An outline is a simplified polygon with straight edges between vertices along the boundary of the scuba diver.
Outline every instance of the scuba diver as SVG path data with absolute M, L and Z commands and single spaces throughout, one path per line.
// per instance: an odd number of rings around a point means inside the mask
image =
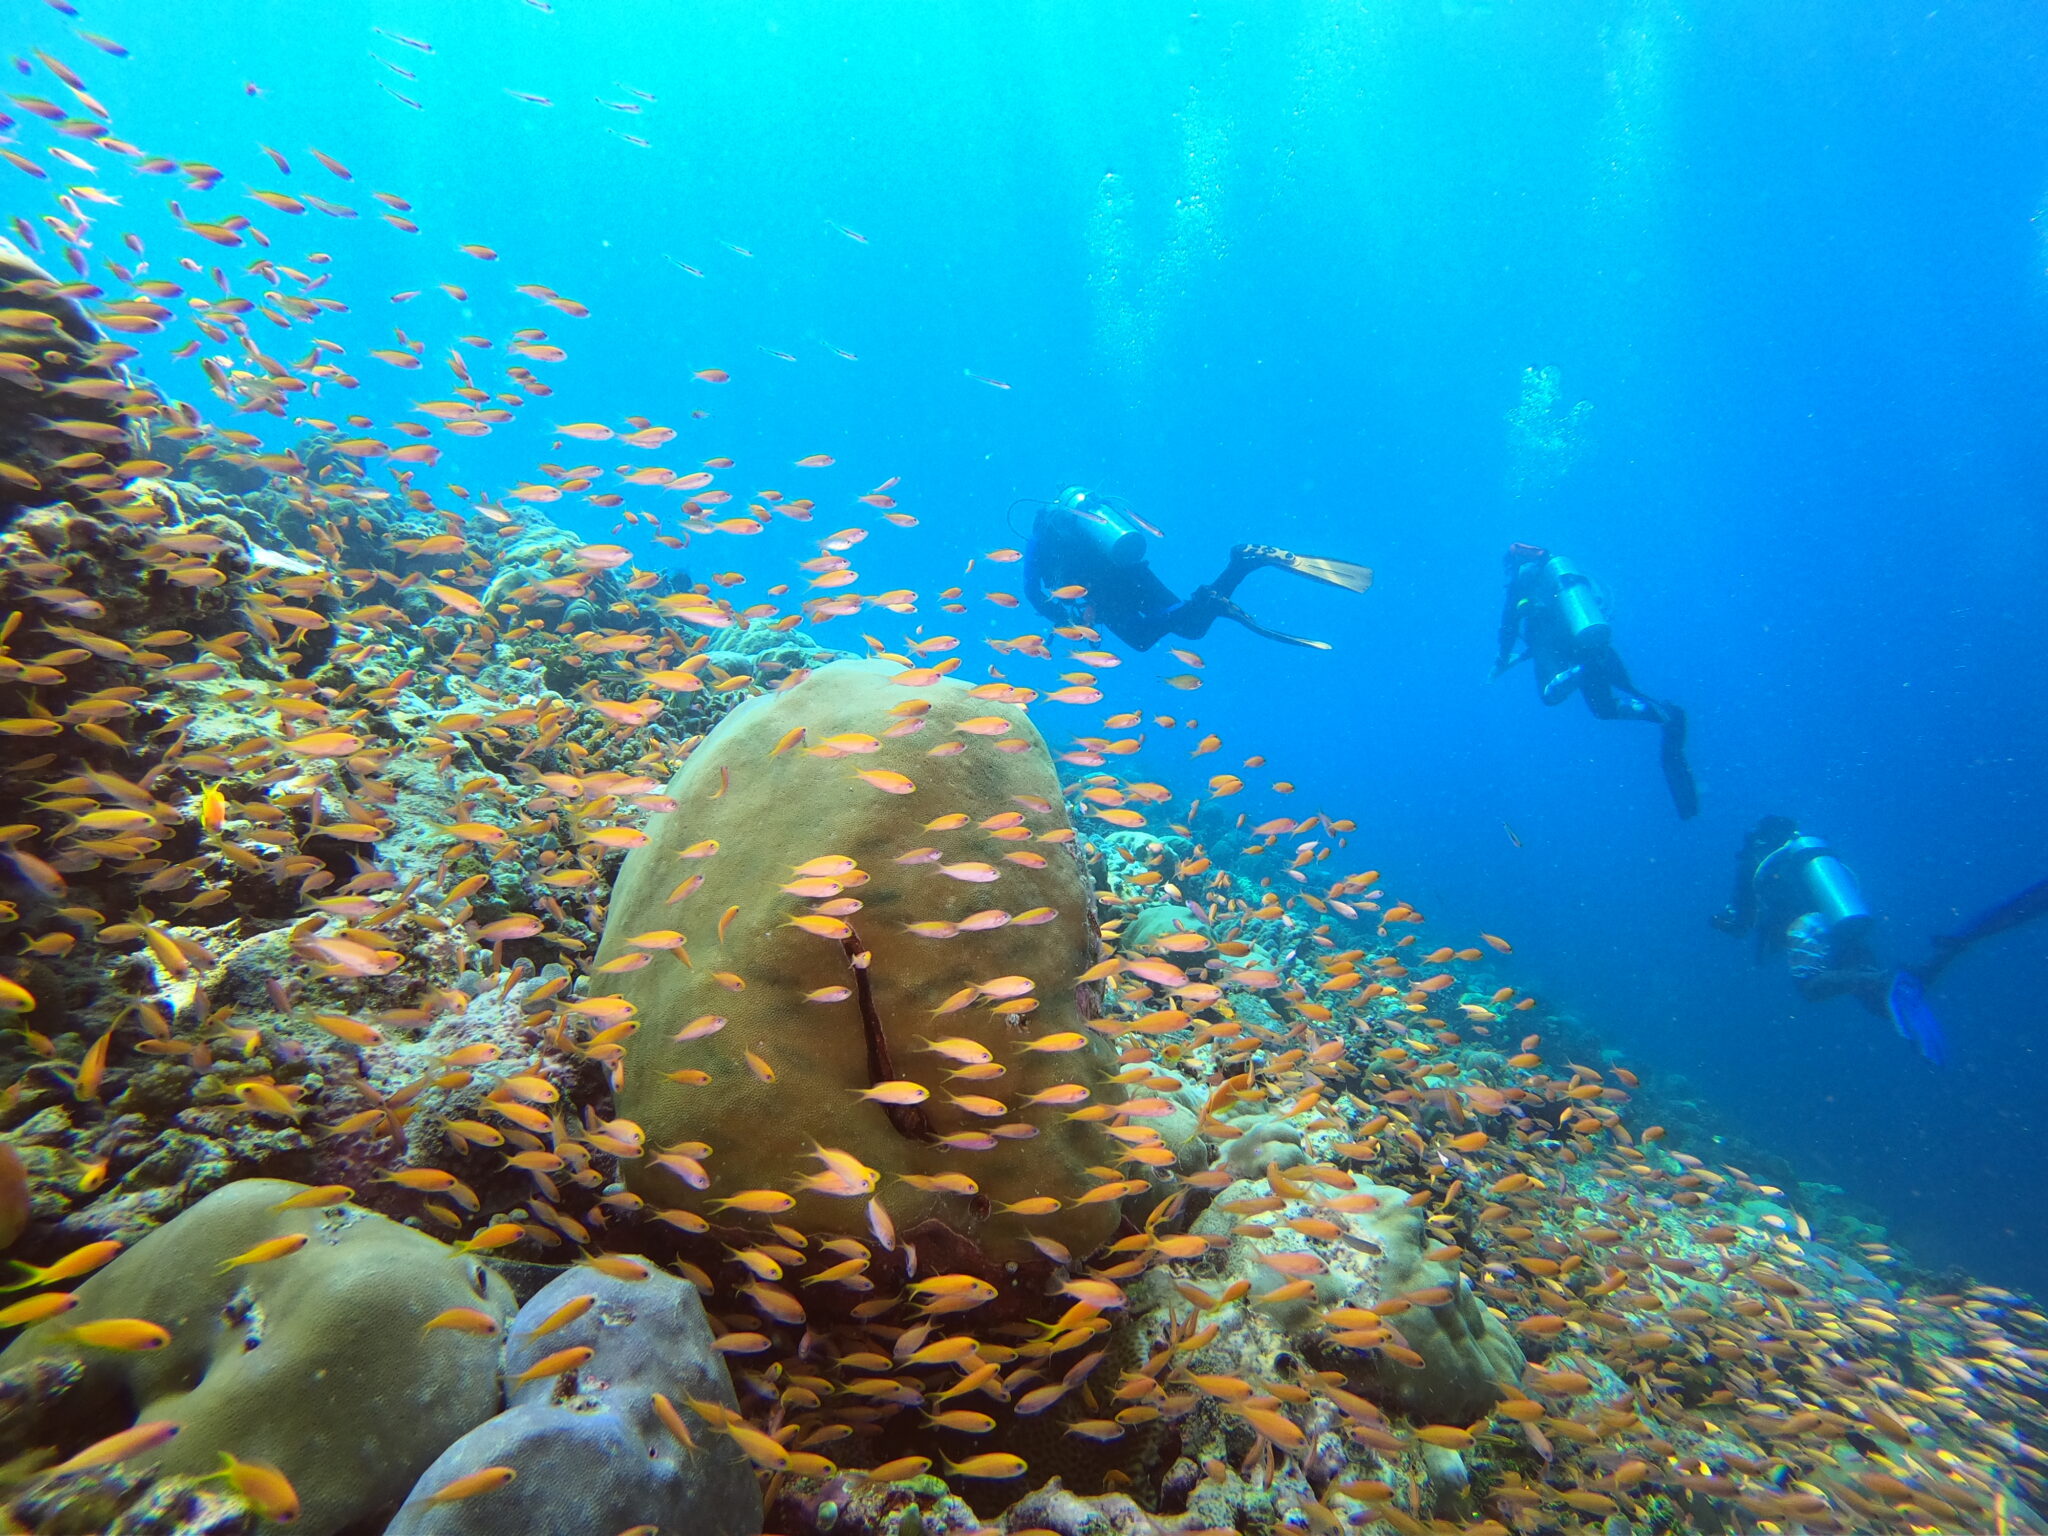
M 1698 792 L 1684 753 L 1687 728 L 1686 713 L 1675 703 L 1654 699 L 1636 688 L 1611 643 L 1611 628 L 1602 597 L 1591 581 L 1570 560 L 1534 545 L 1515 543 L 1505 557 L 1507 585 L 1493 674 L 1496 678 L 1524 659 L 1532 660 L 1540 696 L 1546 705 L 1559 705 L 1577 691 L 1598 718 L 1642 721 L 1661 727 L 1661 766 L 1679 818 L 1692 819 L 1698 812 Z
M 1980 913 L 1954 932 L 1935 936 L 1932 942 L 1933 953 L 1927 961 L 1909 969 L 1921 985 L 1931 985 L 1948 966 L 1979 941 L 2048 915 L 2048 879 L 2026 888 L 2012 897 Z
M 1193 639 L 1205 635 L 1215 620 L 1225 617 L 1268 639 L 1320 650 L 1332 649 L 1328 643 L 1283 633 L 1255 620 L 1232 600 L 1235 589 L 1251 572 L 1271 566 L 1357 593 L 1370 588 L 1372 570 L 1350 562 L 1298 554 L 1264 545 L 1235 545 L 1221 574 L 1185 599 L 1178 599 L 1146 562 L 1146 535 L 1161 536 L 1120 499 L 1073 485 L 1039 507 L 1025 551 L 1024 587 L 1032 606 L 1058 626 L 1103 625 L 1136 650 L 1146 651 L 1168 634 Z
M 1738 856 L 1731 904 L 1711 919 L 1714 927 L 1728 934 L 1754 933 L 1757 963 L 1774 954 L 1782 956 L 1803 998 L 1818 1002 L 1847 994 L 1875 1015 L 1889 1019 L 1932 1065 L 1943 1064 L 1945 1045 L 1941 1029 L 1912 972 L 1882 965 L 1872 945 L 1873 917 L 1852 874 L 1823 839 L 1801 832 L 1791 817 L 1767 816 L 1750 832 Z

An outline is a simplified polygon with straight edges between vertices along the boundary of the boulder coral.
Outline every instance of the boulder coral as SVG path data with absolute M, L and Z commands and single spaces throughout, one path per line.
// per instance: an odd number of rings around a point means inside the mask
M 1284 1199 L 1258 1218 L 1266 1236 L 1241 1224 L 1230 1208 L 1274 1203 L 1274 1180 L 1259 1177 L 1230 1183 L 1191 1230 L 1222 1244 L 1220 1270 L 1199 1282 L 1219 1290 L 1242 1282 L 1253 1296 L 1284 1296 L 1287 1283 L 1308 1279 L 1308 1293 L 1232 1313 L 1197 1369 L 1271 1378 L 1279 1373 L 1272 1362 L 1281 1355 L 1306 1356 L 1324 1368 L 1341 1370 L 1350 1382 L 1384 1405 L 1426 1422 L 1462 1422 L 1482 1416 L 1515 1387 L 1525 1365 L 1521 1349 L 1473 1291 L 1453 1258 L 1433 1258 L 1425 1213 L 1409 1205 L 1407 1192 L 1359 1178 L 1350 1195 L 1378 1201 L 1376 1210 L 1350 1212 L 1346 1230 L 1335 1238 L 1310 1237 L 1287 1224 L 1314 1220 L 1323 1213 L 1311 1198 Z M 1328 1314 L 1344 1308 L 1376 1314 L 1374 1320 Z
M 282 1180 L 246 1179 L 214 1192 L 76 1287 L 76 1307 L 25 1331 L 0 1356 L 0 1448 L 10 1455 L 57 1440 L 69 1451 L 139 1421 L 180 1424 L 176 1438 L 122 1466 L 200 1477 L 220 1470 L 223 1453 L 280 1468 L 303 1501 L 298 1531 L 324 1536 L 395 1506 L 436 1454 L 498 1407 L 497 1338 L 425 1324 L 453 1308 L 483 1313 L 501 1327 L 514 1311 L 509 1288 L 474 1259 L 388 1219 L 346 1204 L 279 1209 L 307 1187 Z M 169 1331 L 168 1343 L 148 1351 L 101 1349 L 77 1341 L 79 1324 L 137 1318 Z M 298 1249 L 257 1261 L 248 1257 L 261 1244 L 294 1236 L 306 1239 Z
M 1033 1235 L 1086 1255 L 1110 1236 L 1118 1216 L 1112 1200 L 1078 1201 L 1102 1182 L 1086 1170 L 1118 1155 L 1096 1124 L 1068 1117 L 1084 1096 L 1102 1100 L 1107 1049 L 1086 1026 L 1094 999 L 1076 981 L 1097 956 L 1089 895 L 1049 752 L 1021 709 L 965 685 L 872 662 L 840 662 L 734 710 L 692 755 L 666 789 L 677 808 L 657 818 L 617 879 L 596 971 L 637 1014 L 619 1106 L 657 1149 L 698 1142 L 702 1157 L 650 1157 L 627 1176 L 646 1200 L 724 1220 L 722 1201 L 749 1191 L 785 1191 L 797 1204 L 777 1219 L 806 1231 L 865 1233 L 871 1192 L 906 1237 L 930 1223 L 929 1243 L 953 1235 L 988 1263 L 1034 1259 Z M 929 1098 L 895 1105 L 862 1096 L 880 1082 L 922 1084 Z M 1001 1212 L 1000 1206 L 1051 1195 L 1062 1208 L 1033 1218 Z M 817 1155 L 821 1147 L 848 1152 L 861 1166 L 842 1181 Z
M 692 1400 L 737 1410 L 737 1400 L 696 1291 L 662 1271 L 633 1281 L 578 1267 L 560 1275 L 527 1300 L 506 1335 L 503 1368 L 508 1408 L 456 1441 L 428 1468 L 384 1536 L 496 1536 L 515 1517 L 520 1528 L 563 1536 L 611 1536 L 630 1527 L 692 1532 L 694 1536 L 751 1536 L 761 1530 L 761 1503 L 754 1473 L 739 1449 L 688 1405 Z M 499 1465 L 513 1470 L 517 1488 L 506 1496 L 433 1503 L 431 1495 L 459 1480 Z M 558 1373 L 545 1370 L 566 1351 L 587 1351 Z M 658 1395 L 691 1439 L 687 1445 L 668 1425 Z

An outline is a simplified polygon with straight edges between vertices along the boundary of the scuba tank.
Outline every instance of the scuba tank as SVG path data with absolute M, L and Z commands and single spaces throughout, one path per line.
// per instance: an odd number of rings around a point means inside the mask
M 1546 563 L 1544 569 L 1553 582 L 1556 609 L 1576 649 L 1583 652 L 1604 647 L 1610 642 L 1611 627 L 1603 605 L 1590 579 L 1565 556 L 1553 556 Z
M 1802 872 L 1809 898 L 1828 924 L 1830 933 L 1846 939 L 1860 936 L 1871 928 L 1873 916 L 1863 898 L 1853 873 L 1816 839 L 1817 851 L 1806 860 Z
M 1875 921 L 1852 872 L 1836 857 L 1823 839 L 1800 833 L 1768 856 L 1758 868 L 1758 878 L 1796 879 L 1806 909 L 1822 918 L 1830 939 L 1837 942 L 1861 938 Z
M 1090 547 L 1105 565 L 1129 568 L 1144 563 L 1147 536 L 1108 499 L 1083 487 L 1073 486 L 1063 491 L 1052 505 L 1070 514 L 1070 527 L 1076 539 Z

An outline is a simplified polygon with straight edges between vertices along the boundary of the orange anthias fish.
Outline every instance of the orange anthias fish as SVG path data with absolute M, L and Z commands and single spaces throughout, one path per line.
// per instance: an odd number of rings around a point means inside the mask
M 1928 1281 L 1869 1231 L 1815 1241 L 1802 1189 L 1761 1183 L 1735 1147 L 1654 1123 L 1656 1085 L 1546 1022 L 1505 937 L 1440 929 L 1361 856 L 1370 827 L 1319 803 L 1340 738 L 1284 706 L 1299 680 L 1173 647 L 1155 672 L 1088 618 L 1106 578 L 973 542 L 952 585 L 895 585 L 950 555 L 908 510 L 929 454 L 754 415 L 773 384 L 684 358 L 689 416 L 662 425 L 629 358 L 570 354 L 622 334 L 556 286 L 522 225 L 442 230 L 397 191 L 328 202 L 356 173 L 321 150 L 244 141 L 225 169 L 134 144 L 61 51 L 130 73 L 151 61 L 76 27 L 66 50 L 23 48 L 7 166 L 52 195 L 12 228 L 51 268 L 0 291 L 0 379 L 37 431 L 0 463 L 0 493 L 92 537 L 1 540 L 0 1015 L 15 1033 L 17 1122 L 55 1089 L 79 1143 L 32 1164 L 43 1214 L 16 1252 L 54 1255 L 48 1196 L 97 1231 L 130 1163 L 102 1108 L 213 1120 L 306 1144 L 308 1177 L 215 1262 L 230 1290 L 318 1284 L 330 1240 L 376 1205 L 428 1231 L 463 1269 L 510 1251 L 592 1284 L 514 1339 L 519 1383 L 558 1396 L 596 1388 L 585 1330 L 663 1270 L 699 1290 L 741 1393 L 734 1407 L 664 1388 L 640 1401 L 683 1450 L 734 1457 L 785 1490 L 836 1478 L 880 1507 L 932 1472 L 992 1509 L 1050 1476 L 1059 1455 L 1205 1427 L 1195 1524 L 1240 1507 L 1323 1536 L 1363 1523 L 1484 1530 L 1652 1518 L 1666 1496 L 1729 1528 L 2002 1530 L 2032 1486 L 2011 1426 L 2038 1420 L 2048 1319 L 2016 1293 Z M 101 1317 L 91 1275 L 122 1251 L 110 1241 L 11 1270 L 0 1321 L 102 1371 L 191 1344 L 183 1312 Z M 737 317 L 804 260 L 865 262 L 887 242 L 815 213 L 788 252 L 717 242 L 744 265 L 664 259 L 635 314 L 681 269 Z M 1355 1386 L 1429 1383 L 1428 1321 L 1463 1306 L 1495 1359 L 1486 1416 L 1391 1412 Z M 208 1455 L 199 1478 L 266 1526 L 298 1521 L 309 1463 L 251 1440 Z M 428 40 L 382 31 L 371 78 L 409 111 L 455 111 Z M 426 1478 L 415 1505 L 475 1503 L 476 1528 L 518 1528 L 525 1463 Z M 128 195 L 94 172 L 96 147 L 202 205 L 122 235 L 101 214 Z M 501 1349 L 507 1317 L 474 1293 L 406 1325 L 422 1350 Z M 180 1431 L 159 1417 L 85 1446 L 56 1470 L 134 1469 Z M 1409 1489 L 1422 1457 L 1465 1459 L 1479 1500 L 1423 1512 Z M 1168 1457 L 1103 1457 L 1089 1485 L 1155 1507 Z M 614 80 L 594 98 L 647 151 L 674 107 Z M 490 96 L 576 125 L 569 75 L 507 76 Z M 1268 743 L 1182 709 L 1250 688 L 1272 694 Z M 743 351 L 828 369 L 764 312 Z M 1248 1363 L 1247 1319 L 1316 1367 Z M 347 275 L 403 269 L 373 312 Z M 574 202 L 536 161 L 531 203 Z M 349 221 L 344 250 L 285 237 Z M 743 479 L 724 432 L 756 446 Z

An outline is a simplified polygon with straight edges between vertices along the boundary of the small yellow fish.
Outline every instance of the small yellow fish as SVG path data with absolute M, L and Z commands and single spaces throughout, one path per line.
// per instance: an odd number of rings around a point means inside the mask
M 49 1292 L 20 1301 L 0 1310 L 0 1328 L 25 1327 L 70 1310 L 78 1304 L 78 1298 L 73 1294 L 61 1292 Z
M 258 1244 L 221 1264 L 220 1272 L 243 1266 L 265 1263 L 297 1252 L 306 1245 L 308 1238 L 305 1234 L 288 1234 Z
M 25 1277 L 5 1286 L 0 1286 L 0 1291 L 14 1290 L 60 1282 L 87 1274 L 105 1264 L 122 1251 L 123 1244 L 115 1240 L 104 1240 L 85 1245 L 47 1266 L 38 1267 L 14 1260 L 15 1267 Z
M 459 1307 L 447 1310 L 437 1315 L 424 1325 L 422 1331 L 444 1329 L 484 1337 L 495 1337 L 500 1331 L 498 1322 L 488 1314 L 476 1308 Z
M 553 1332 L 584 1315 L 598 1298 L 593 1294 L 586 1294 L 573 1298 L 565 1303 L 546 1319 L 528 1331 L 527 1337 L 540 1337 Z
M 172 1421 L 153 1421 L 136 1425 L 94 1443 L 49 1470 L 53 1475 L 109 1465 L 143 1453 L 166 1443 L 180 1432 L 183 1426 Z
M 98 1320 L 78 1325 L 66 1331 L 62 1336 L 84 1346 L 121 1352 L 143 1352 L 161 1349 L 170 1341 L 169 1331 L 154 1323 L 137 1319 L 116 1318 Z
M 557 1351 L 544 1357 L 512 1379 L 512 1384 L 520 1384 L 562 1374 L 580 1367 L 592 1358 L 594 1351 L 588 1346 L 577 1346 Z
M 463 1500 L 499 1489 L 513 1481 L 517 1475 L 513 1468 L 506 1466 L 492 1466 L 455 1479 L 428 1496 L 425 1501 L 430 1506 Z
M 791 1209 L 795 1203 L 794 1198 L 783 1192 L 770 1189 L 745 1190 L 734 1196 L 711 1201 L 712 1210 L 735 1209 L 756 1214 L 776 1214 Z
M 966 1478 L 998 1480 L 1022 1476 L 1028 1469 L 1028 1465 L 1023 1458 L 1010 1453 L 988 1453 L 970 1458 L 964 1462 L 956 1463 L 949 1460 L 944 1463 L 950 1475 Z
M 521 1240 L 526 1235 L 524 1227 L 512 1222 L 501 1222 L 490 1225 L 463 1242 L 455 1245 L 456 1252 L 471 1253 L 504 1247 Z
M 300 1510 L 299 1496 L 286 1476 L 275 1467 L 261 1463 L 241 1461 L 230 1453 L 222 1452 L 224 1466 L 220 1474 L 264 1520 L 287 1524 L 298 1517 Z

